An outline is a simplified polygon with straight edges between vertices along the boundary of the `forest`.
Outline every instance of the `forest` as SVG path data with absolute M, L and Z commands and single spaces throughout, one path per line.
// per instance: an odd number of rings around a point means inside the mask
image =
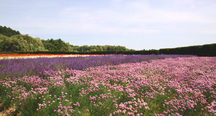
M 80 52 L 99 51 L 126 51 L 130 50 L 123 46 L 118 46 L 105 45 L 103 46 L 97 45 L 87 46 L 89 45 L 78 46 L 70 45 L 69 43 L 65 42 L 59 38 L 60 39 L 46 39 L 48 40 L 41 39 L 38 37 L 34 38 L 28 35 L 23 35 L 18 31 L 14 30 L 9 27 L 4 26 L 0 26 L 0 52 L 26 52 L 45 51 L 60 51 L 77 52 L 82 51 Z
M 80 54 L 186 54 L 190 55 L 207 56 L 216 56 L 216 43 L 201 45 L 192 46 L 184 47 L 168 48 L 164 48 L 157 50 L 153 49 L 149 50 L 137 50 L 129 49 L 123 46 L 118 45 L 120 46 L 102 45 L 104 46 L 98 45 L 90 45 L 92 46 L 85 45 L 81 46 L 71 45 L 69 43 L 65 42 L 59 38 L 60 39 L 41 39 L 38 37 L 34 38 L 28 35 L 28 34 L 24 35 L 17 31 L 5 26 L 0 26 L 0 53 L 47 53 L 56 54 L 54 53 L 63 54 L 71 54 L 69 53 L 75 54 L 73 53 Z

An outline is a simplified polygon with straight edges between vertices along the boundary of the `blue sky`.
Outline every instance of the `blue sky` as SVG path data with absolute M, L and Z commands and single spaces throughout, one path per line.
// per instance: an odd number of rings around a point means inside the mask
M 41 39 L 56 39 L 61 38 L 63 41 L 68 42 L 72 45 L 120 45 L 130 49 L 141 50 L 168 48 L 216 43 L 216 0 L 0 0 L 0 25 L 10 27 L 13 29 L 18 30 L 23 34 L 28 34 L 33 37 L 38 37 Z

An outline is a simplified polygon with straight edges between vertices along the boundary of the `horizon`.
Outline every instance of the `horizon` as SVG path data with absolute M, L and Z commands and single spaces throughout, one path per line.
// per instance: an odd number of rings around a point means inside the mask
M 140 50 L 147 50 L 156 49 L 184 47 L 216 43 L 216 11 L 216 0 L 204 0 L 206 1 L 198 0 L 162 0 L 158 1 L 144 0 L 105 0 L 107 1 L 93 0 L 90 1 L 86 0 L 72 1 L 64 0 L 60 1 L 54 0 L 48 0 L 44 1 L 40 0 L 31 0 L 33 1 L 23 0 L 19 1 L 13 0 L 8 0 L 6 1 L 0 1 L 0 13 L 1 17 L 0 21 L 0 25 L 9 27 L 14 30 L 20 31 L 21 34 L 27 34 L 33 37 L 38 37 L 45 40 L 53 38 L 54 39 L 60 39 L 75 46 L 92 45 L 99 45 L 124 46 L 129 49 Z

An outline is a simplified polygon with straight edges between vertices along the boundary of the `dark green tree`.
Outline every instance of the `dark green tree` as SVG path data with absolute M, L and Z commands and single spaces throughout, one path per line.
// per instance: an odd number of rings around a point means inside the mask
M 10 37 L 14 35 L 20 34 L 20 32 L 12 29 L 9 27 L 3 26 L 5 27 L 1 26 L 0 27 L 0 34 L 2 34 L 6 36 Z

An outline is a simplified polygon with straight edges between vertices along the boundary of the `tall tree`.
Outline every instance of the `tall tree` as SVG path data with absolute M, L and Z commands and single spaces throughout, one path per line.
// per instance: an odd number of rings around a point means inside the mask
M 10 37 L 14 35 L 20 34 L 20 32 L 12 29 L 9 27 L 3 26 L 5 27 L 1 26 L 0 27 L 0 34 L 6 35 L 6 36 Z

